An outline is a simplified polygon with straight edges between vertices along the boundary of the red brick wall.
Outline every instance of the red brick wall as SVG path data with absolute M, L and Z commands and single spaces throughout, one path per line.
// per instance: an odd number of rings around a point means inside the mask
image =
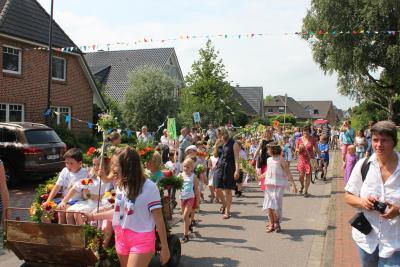
M 33 50 L 33 46 L 0 37 L 0 103 L 9 103 L 24 104 L 25 114 L 25 121 L 30 122 L 44 123 L 45 121 L 43 114 L 47 106 L 47 88 L 48 66 L 48 52 L 44 50 Z M 92 122 L 93 106 L 93 93 L 76 56 L 54 52 L 54 56 L 58 56 L 66 58 L 66 82 L 53 81 L 51 87 L 51 105 L 56 106 L 71 107 L 71 116 L 86 121 Z M 20 48 L 22 49 L 22 66 L 21 75 L 13 75 L 2 72 L 2 51 L 3 45 L 8 45 Z M 73 132 L 79 135 L 84 134 L 88 134 L 92 131 L 87 128 L 86 124 L 72 120 L 70 125 Z

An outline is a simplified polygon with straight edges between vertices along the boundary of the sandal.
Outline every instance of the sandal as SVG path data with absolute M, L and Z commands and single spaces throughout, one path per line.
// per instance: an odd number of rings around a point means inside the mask
M 228 214 L 225 213 L 223 217 L 223 219 L 228 219 L 232 216 L 228 213 Z
M 300 196 L 302 193 L 303 195 L 303 190 L 304 188 L 303 185 L 299 191 Z
M 225 213 L 225 207 L 223 206 L 222 205 L 219 211 L 222 215 L 223 214 Z
M 189 235 L 184 235 L 181 239 L 181 243 L 187 243 L 189 240 Z
M 278 234 L 279 233 L 281 232 L 281 228 L 279 223 L 276 223 L 275 226 L 275 230 Z
M 270 225 L 266 230 L 267 233 L 270 233 L 276 230 L 275 229 L 274 227 Z

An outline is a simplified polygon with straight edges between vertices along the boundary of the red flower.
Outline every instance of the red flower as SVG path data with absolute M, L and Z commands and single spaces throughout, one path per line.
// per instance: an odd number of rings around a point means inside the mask
M 44 194 L 40 196 L 41 200 L 47 200 L 47 199 L 49 195 L 48 194 Z
M 116 193 L 112 193 L 111 196 L 114 197 L 116 196 Z
M 154 150 L 150 147 L 146 147 L 144 148 L 145 152 L 150 152 Z
M 138 154 L 140 155 L 138 156 L 144 156 L 145 155 L 145 151 L 143 150 L 139 150 Z
M 111 204 L 114 204 L 115 203 L 115 199 L 114 198 L 110 198 L 109 200 L 108 198 L 108 202 Z
M 93 184 L 93 180 L 91 179 L 89 179 L 88 182 L 88 184 Z
M 96 152 L 96 148 L 94 147 L 90 147 L 87 152 L 86 154 L 88 157 L 92 155 L 92 154 Z
M 52 209 L 51 205 L 47 204 L 46 206 L 45 204 L 45 209 L 46 211 L 50 211 Z

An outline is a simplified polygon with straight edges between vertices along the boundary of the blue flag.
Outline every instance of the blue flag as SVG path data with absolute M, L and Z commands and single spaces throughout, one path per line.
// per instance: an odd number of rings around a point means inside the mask
M 68 124 L 70 121 L 71 118 L 68 114 L 65 118 L 65 122 Z

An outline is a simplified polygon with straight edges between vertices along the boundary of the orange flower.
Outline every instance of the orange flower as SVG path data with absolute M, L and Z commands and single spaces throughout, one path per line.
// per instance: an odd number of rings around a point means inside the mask
M 150 152 L 154 150 L 150 147 L 146 147 L 144 148 L 145 152 Z
M 144 156 L 145 155 L 145 151 L 143 150 L 139 150 L 138 154 L 140 155 L 138 156 Z

